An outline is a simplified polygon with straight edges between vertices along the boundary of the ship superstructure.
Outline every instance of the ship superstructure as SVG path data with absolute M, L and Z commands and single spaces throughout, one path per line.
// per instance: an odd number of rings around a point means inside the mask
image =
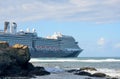
M 26 32 L 21 30 L 22 31 L 17 32 L 17 24 L 15 22 L 11 23 L 9 22 L 5 22 L 4 25 L 4 31 L 1 31 L 0 34 L 0 39 L 1 41 L 5 41 L 9 42 L 10 45 L 13 45 L 18 43 L 20 44 L 27 45 L 29 47 L 31 55 L 31 57 L 35 58 L 38 57 L 77 57 L 82 50 L 78 45 L 78 41 L 77 43 L 74 38 L 71 36 L 63 35 L 60 33 L 55 33 L 54 35 L 46 37 L 47 38 L 39 37 L 38 37 L 36 32 L 34 28 L 32 32 L 29 31 L 29 28 Z

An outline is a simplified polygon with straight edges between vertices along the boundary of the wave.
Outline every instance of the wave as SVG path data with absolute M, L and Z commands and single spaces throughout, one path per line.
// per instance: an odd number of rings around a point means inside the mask
M 94 62 L 92 63 L 97 62 L 120 62 L 120 59 L 63 59 L 65 58 L 61 59 L 41 59 L 37 58 L 33 58 L 29 61 L 32 62 Z
M 119 77 L 120 79 L 120 70 L 111 69 L 107 68 L 100 68 L 102 69 L 97 69 L 97 72 L 101 72 L 106 74 L 112 77 Z
M 107 68 L 97 68 L 96 67 L 97 71 L 86 71 L 92 74 L 99 72 L 104 73 L 112 77 L 119 77 L 120 79 L 120 70 L 111 69 Z M 64 73 L 66 71 L 62 69 L 58 66 L 53 67 L 55 68 L 45 68 L 46 70 L 52 73 Z

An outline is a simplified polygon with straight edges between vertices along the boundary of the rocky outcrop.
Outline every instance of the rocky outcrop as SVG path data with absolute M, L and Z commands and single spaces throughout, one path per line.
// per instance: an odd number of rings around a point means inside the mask
M 97 69 L 92 67 L 83 67 L 79 69 L 81 70 L 79 71 L 84 70 L 86 70 L 89 71 L 87 70 L 92 71 L 97 71 Z
M 75 69 L 70 69 L 72 70 L 67 70 L 67 72 L 72 73 L 76 73 L 78 71 L 79 73 L 79 70 Z
M 95 73 L 90 76 L 92 77 L 106 77 L 106 74 L 104 73 Z
M 13 48 L 15 54 L 13 55 L 16 55 L 17 62 L 21 63 L 22 64 L 23 64 L 29 61 L 30 59 L 30 55 L 28 46 L 23 45 L 19 44 L 15 44 L 12 48 Z M 12 53 L 13 53 L 13 52 L 12 51 Z
M 0 48 L 5 48 L 9 47 L 9 44 L 8 43 L 4 41 L 0 41 Z
M 87 79 L 91 79 L 93 77 L 103 78 L 110 79 L 117 79 L 119 78 L 114 78 L 110 76 L 105 74 L 106 73 L 98 72 L 96 68 L 90 67 L 83 67 L 79 69 L 75 69 L 67 70 L 67 72 L 72 73 L 75 75 L 85 76 L 92 77 Z M 91 72 L 92 70 L 92 74 Z M 94 73 L 93 74 L 93 72 L 94 72 Z
M 29 64 L 30 56 L 29 50 L 28 46 L 23 45 L 19 44 L 17 44 L 11 47 L 8 46 L 10 45 L 6 42 L 0 42 L 0 76 L 27 76 L 31 77 L 35 75 L 46 75 L 51 74 L 45 70 L 44 67 L 34 67 L 30 62 Z
M 78 75 L 88 76 L 91 76 L 91 73 L 84 71 L 80 71 L 73 74 Z

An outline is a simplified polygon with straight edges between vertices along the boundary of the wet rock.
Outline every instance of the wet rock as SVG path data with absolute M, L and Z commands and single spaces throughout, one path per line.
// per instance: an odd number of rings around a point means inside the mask
M 91 73 L 84 71 L 80 71 L 78 72 L 73 74 L 78 75 L 89 76 L 91 76 Z
M 67 70 L 67 72 L 72 73 L 79 71 L 76 69 L 70 69 L 72 70 Z
M 95 78 L 93 77 L 98 77 L 106 79 L 117 79 L 119 78 L 108 76 L 110 75 L 106 75 L 105 73 L 98 72 L 96 68 L 88 67 L 83 67 L 79 69 L 75 69 L 67 70 L 67 72 L 72 73 L 75 75 L 79 75 L 82 76 L 80 75 L 85 76 L 90 76 L 85 78 L 85 79 L 92 79 L 92 77 Z M 94 71 L 93 75 L 91 72 L 90 74 L 90 71 Z M 89 77 L 90 77 L 91 78 L 89 78 Z
M 30 71 L 29 74 L 35 74 L 37 76 L 45 75 L 49 75 L 51 73 L 47 71 L 43 68 L 45 67 L 35 67 L 34 70 Z
M 84 67 L 79 69 L 82 70 L 80 71 L 85 70 L 96 71 L 97 71 L 97 69 L 92 67 Z
M 115 77 L 111 77 L 109 78 L 105 78 L 108 79 L 120 79 Z
M 87 77 L 89 78 L 84 78 L 87 79 L 93 79 L 91 78 Z
M 106 74 L 104 73 L 95 73 L 90 76 L 92 77 L 106 77 Z
M 112 78 L 110 79 L 119 79 L 114 77 Z

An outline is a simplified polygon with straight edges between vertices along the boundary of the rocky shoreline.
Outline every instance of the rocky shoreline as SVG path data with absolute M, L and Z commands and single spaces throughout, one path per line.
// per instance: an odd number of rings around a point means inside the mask
M 13 46 L 11 48 L 7 42 L 2 42 L 4 41 L 0 42 L 0 78 L 7 77 L 32 77 L 44 75 L 48 75 L 51 73 L 47 71 L 43 68 L 45 67 L 34 67 L 33 64 L 29 62 L 30 58 L 29 48 L 27 46 L 19 44 L 16 44 Z
M 19 44 L 15 44 L 15 45 L 10 47 L 8 43 L 3 41 L 1 42 L 0 43 L 0 79 L 2 78 L 2 79 L 6 78 L 4 79 L 22 79 L 35 78 L 37 76 L 49 75 L 53 72 L 49 72 L 43 67 L 36 67 L 31 63 L 29 62 L 30 58 L 30 55 L 28 46 Z M 82 67 L 84 68 L 76 69 L 64 70 L 68 73 L 70 73 L 74 75 L 82 76 L 86 76 L 86 78 L 85 79 L 99 78 L 110 79 L 117 79 L 119 78 L 112 77 L 104 73 L 100 72 L 98 72 L 96 68 L 88 67 Z
M 79 69 L 75 69 L 67 70 L 68 73 L 73 73 L 74 75 L 87 76 L 89 77 L 85 79 L 93 79 L 90 77 L 94 77 L 93 78 L 95 77 L 98 78 L 111 79 L 119 79 L 115 77 L 112 77 L 104 73 L 100 72 L 98 72 L 96 68 L 90 67 L 83 67 Z

